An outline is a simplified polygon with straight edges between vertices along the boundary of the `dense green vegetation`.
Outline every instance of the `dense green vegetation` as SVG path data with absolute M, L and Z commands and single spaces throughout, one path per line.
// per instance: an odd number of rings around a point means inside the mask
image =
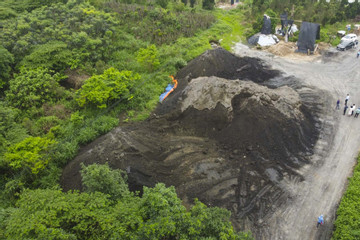
M 335 224 L 335 230 L 332 239 L 345 239 L 350 240 L 354 239 L 359 239 L 360 235 L 360 222 L 358 221 L 360 214 L 360 210 L 359 206 L 360 200 L 360 166 L 359 161 L 356 167 L 355 167 L 353 175 L 350 179 L 347 189 L 344 195 L 341 200 L 337 213 Z M 360 157 L 358 157 L 358 162 L 360 159 Z
M 230 214 L 227 210 L 216 208 L 208 208 L 196 199 L 194 205 L 188 212 L 177 196 L 174 187 L 167 188 L 164 184 L 158 184 L 153 188 L 144 188 L 144 192 L 141 197 L 130 192 L 123 177 L 124 173 L 119 170 L 112 170 L 106 165 L 94 165 L 84 167 L 81 173 L 86 190 L 84 193 L 74 192 L 65 193 L 58 189 L 48 189 L 26 190 L 22 192 L 15 208 L 9 208 L 4 211 L 0 212 L 0 217 L 9 216 L 4 233 L 4 236 L 10 239 L 215 239 L 252 239 L 248 234 L 238 234 L 234 232 L 229 221 Z
M 126 174 L 110 169 L 106 166 L 87 166 L 82 171 L 85 192 L 62 192 L 59 183 L 62 168 L 75 156 L 80 146 L 109 131 L 119 124 L 119 114 L 127 115 L 126 120 L 143 120 L 156 104 L 165 85 L 171 81 L 170 75 L 174 74 L 190 60 L 210 48 L 210 41 L 218 41 L 225 36 L 224 47 L 230 48 L 232 39 L 239 40 L 244 29 L 239 24 L 234 27 L 233 22 L 239 23 L 243 16 L 239 10 L 228 12 L 203 10 L 202 3 L 163 1 L 147 2 L 119 1 L 47 0 L 29 1 L 4 0 L 0 4 L 0 219 L 0 238 L 11 239 L 206 239 L 251 239 L 248 235 L 235 233 L 229 221 L 230 213 L 225 210 L 207 207 L 197 200 L 188 212 L 176 195 L 174 188 L 167 188 L 161 184 L 152 189 L 145 188 L 142 196 L 129 192 L 126 182 Z M 208 9 L 212 8 L 211 1 L 203 6 Z

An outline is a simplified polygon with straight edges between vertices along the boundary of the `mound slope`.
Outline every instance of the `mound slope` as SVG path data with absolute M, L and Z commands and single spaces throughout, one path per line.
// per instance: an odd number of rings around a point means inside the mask
M 302 99 L 304 95 L 308 96 L 316 93 L 284 86 L 272 89 L 255 82 L 265 82 L 277 75 L 276 81 L 283 81 L 278 72 L 264 67 L 259 59 L 239 58 L 231 54 L 225 53 L 223 49 L 217 49 L 206 53 L 189 63 L 187 67 L 180 71 L 177 77 L 180 86 L 173 95 L 157 108 L 148 120 L 119 127 L 83 148 L 77 157 L 65 167 L 62 177 L 62 186 L 65 191 L 72 189 L 81 189 L 80 164 L 103 163 L 107 162 L 111 167 L 125 169 L 128 173 L 131 190 L 140 190 L 143 185 L 152 186 L 157 182 L 163 182 L 169 185 L 174 185 L 185 204 L 190 204 L 195 197 L 211 206 L 222 206 L 232 211 L 239 229 L 243 229 L 266 217 L 277 205 L 282 203 L 290 194 L 281 186 L 281 181 L 287 178 L 302 178 L 295 170 L 307 162 L 307 155 L 311 155 L 312 147 L 318 136 L 317 121 L 315 116 L 311 114 L 319 111 L 318 106 L 308 105 Z M 247 72 L 237 71 L 240 64 L 236 67 L 229 67 L 228 63 L 237 62 L 249 67 Z M 225 74 L 230 80 L 216 76 L 198 77 L 199 75 Z M 234 80 L 240 73 L 248 81 Z

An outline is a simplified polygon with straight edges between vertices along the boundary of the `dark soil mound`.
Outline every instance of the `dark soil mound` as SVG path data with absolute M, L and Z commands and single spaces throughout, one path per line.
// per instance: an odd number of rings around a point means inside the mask
M 248 58 L 240 59 L 222 49 L 209 51 L 187 65 L 188 73 L 184 69 L 177 75 L 180 86 L 172 96 L 167 99 L 147 121 L 131 124 L 117 128 L 82 149 L 78 156 L 66 166 L 63 172 L 61 183 L 64 190 L 81 189 L 80 164 L 107 163 L 112 167 L 127 170 L 131 189 L 138 190 L 143 186 L 152 186 L 158 182 L 163 182 L 167 185 L 174 185 L 185 204 L 190 204 L 195 197 L 209 205 L 225 207 L 232 211 L 236 220 L 246 219 L 253 223 L 259 219 L 263 219 L 279 204 L 288 197 L 288 193 L 281 186 L 281 181 L 287 178 L 297 178 L 301 180 L 302 176 L 296 173 L 296 169 L 307 162 L 307 155 L 312 154 L 312 147 L 318 137 L 318 133 L 316 115 L 320 112 L 321 105 L 307 105 L 302 96 L 316 97 L 318 103 L 322 103 L 323 95 L 298 86 L 296 91 L 289 87 L 275 88 L 276 84 L 272 82 L 273 89 L 248 81 L 230 80 L 214 77 L 200 77 L 189 82 L 186 78 L 189 74 L 193 76 L 223 74 L 231 79 L 256 76 L 260 79 L 268 79 L 275 71 L 262 69 L 257 65 L 260 61 Z M 237 71 L 240 67 L 250 65 L 247 71 Z M 280 76 L 275 81 L 283 82 Z M 237 67 L 233 66 L 234 62 L 238 63 Z M 203 71 L 205 65 L 207 70 Z
M 279 75 L 281 73 L 277 70 L 273 70 L 260 59 L 247 57 L 241 58 L 233 54 L 222 48 L 217 48 L 212 50 L 208 50 L 204 53 L 191 61 L 177 73 L 176 77 L 178 81 L 178 86 L 176 91 L 170 95 L 164 103 L 157 108 L 156 114 L 163 114 L 170 113 L 175 110 L 176 106 L 178 106 L 178 101 L 181 96 L 182 92 L 191 80 L 200 77 L 206 77 L 214 76 L 231 80 L 236 80 L 236 79 L 252 81 L 258 83 L 263 83 Z
M 257 83 L 261 83 L 279 75 L 279 71 L 270 69 L 259 59 L 247 57 L 242 58 L 238 57 L 222 48 L 217 48 L 212 50 L 207 51 L 198 57 L 189 62 L 187 66 L 180 70 L 177 75 L 177 79 L 183 79 L 187 77 L 191 79 L 204 76 L 215 76 L 231 80 L 237 79 L 244 80 L 250 80 Z

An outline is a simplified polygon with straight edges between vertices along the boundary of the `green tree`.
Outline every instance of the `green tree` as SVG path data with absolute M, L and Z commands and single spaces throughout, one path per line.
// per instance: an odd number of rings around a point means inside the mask
M 86 166 L 83 163 L 81 172 L 82 180 L 83 185 L 86 192 L 101 192 L 105 194 L 109 194 L 113 200 L 118 200 L 130 194 L 127 183 L 126 184 L 127 177 L 126 173 L 119 169 L 113 170 L 106 164 L 104 165 L 94 164 Z
M 65 193 L 60 190 L 43 189 L 31 190 L 26 190 L 21 193 L 19 200 L 16 204 L 16 208 L 11 209 L 5 221 L 5 236 L 9 239 L 137 239 L 217 239 L 248 240 L 252 239 L 249 233 L 235 233 L 229 219 L 230 214 L 227 210 L 216 208 L 208 208 L 197 200 L 190 211 L 187 211 L 176 194 L 174 187 L 166 188 L 164 184 L 158 184 L 153 188 L 144 188 L 144 193 L 142 197 L 131 195 L 118 201 L 115 205 L 108 199 L 109 195 L 99 192 L 87 193 L 69 192 Z
M 17 170 L 20 169 L 30 169 L 33 174 L 37 174 L 47 166 L 50 160 L 48 153 L 52 146 L 56 143 L 55 140 L 49 139 L 45 137 L 44 138 L 38 137 L 29 137 L 18 143 L 9 147 L 7 151 L 4 156 L 5 163 L 13 169 Z
M 18 117 L 20 113 L 18 109 L 7 106 L 5 103 L 0 101 L 0 160 L 1 162 L 2 155 L 11 144 L 20 142 L 22 140 L 27 136 L 26 130 L 19 124 L 17 122 Z
M 137 57 L 137 61 L 146 69 L 151 72 L 157 68 L 160 64 L 160 62 L 158 58 L 158 52 L 156 46 L 152 44 L 146 48 L 141 48 L 138 52 Z
M 37 46 L 32 53 L 24 58 L 20 64 L 20 66 L 24 67 L 28 69 L 35 69 L 40 67 L 44 68 L 58 72 L 63 71 L 71 65 L 72 61 L 72 52 L 68 48 L 67 44 L 63 42 L 57 41 L 52 41 L 45 44 Z
M 11 66 L 14 62 L 14 58 L 12 54 L 7 51 L 4 47 L 0 45 L 0 89 L 7 83 L 10 77 L 11 67 Z
M 15 75 L 15 78 L 9 81 L 10 85 L 9 89 L 6 93 L 6 98 L 12 106 L 22 109 L 27 109 L 31 107 L 38 107 L 42 105 L 47 102 L 52 102 L 60 99 L 63 95 L 64 90 L 58 83 L 63 77 L 57 73 L 52 75 L 52 72 L 45 68 L 38 68 L 32 70 L 22 69 L 18 75 Z
M 169 0 L 156 0 L 156 4 L 162 7 L 162 8 L 166 8 L 169 2 Z
M 15 11 L 13 9 L 6 7 L 2 7 L 0 4 L 0 20 L 11 18 L 16 16 L 17 15 Z
M 202 7 L 204 9 L 209 10 L 213 10 L 215 5 L 215 1 L 213 0 L 203 0 Z
M 112 233 L 112 209 L 109 205 L 109 201 L 106 195 L 98 192 L 89 194 L 87 193 L 79 193 L 75 192 L 64 193 L 60 190 L 48 190 L 39 189 L 24 191 L 16 205 L 17 207 L 12 212 L 7 223 L 5 235 L 8 239 L 102 239 L 109 239 Z
M 93 104 L 99 108 L 106 108 L 108 104 L 115 100 L 120 98 L 126 96 L 132 88 L 135 82 L 140 79 L 140 74 L 135 74 L 130 71 L 119 71 L 113 68 L 110 68 L 101 75 L 96 75 L 86 80 L 82 87 L 77 91 L 78 96 L 77 101 L 80 107 L 89 104 L 89 105 Z

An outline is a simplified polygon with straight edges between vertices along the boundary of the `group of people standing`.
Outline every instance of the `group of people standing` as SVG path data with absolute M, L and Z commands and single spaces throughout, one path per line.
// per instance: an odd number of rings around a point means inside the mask
M 350 97 L 348 93 L 345 99 L 345 103 L 343 113 L 343 115 L 353 116 L 354 114 L 354 118 L 358 118 L 358 117 L 360 113 L 360 107 L 356 108 L 356 106 L 355 104 L 351 104 L 349 107 L 348 104 Z M 336 109 L 340 109 L 340 101 L 339 99 L 337 100 Z

